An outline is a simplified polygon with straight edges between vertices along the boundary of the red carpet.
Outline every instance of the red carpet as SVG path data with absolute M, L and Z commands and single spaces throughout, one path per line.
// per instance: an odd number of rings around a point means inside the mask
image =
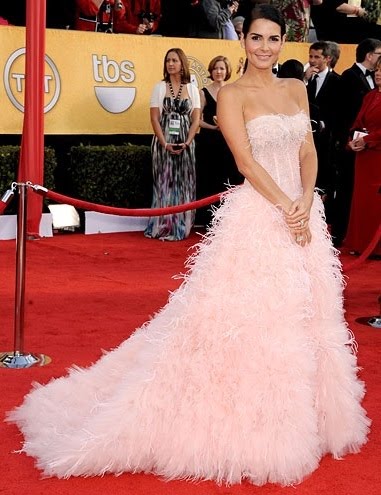
M 44 383 L 54 376 L 59 376 L 73 363 L 86 367 L 100 356 L 101 350 L 115 347 L 165 303 L 169 290 L 175 289 L 181 282 L 170 277 L 181 272 L 190 247 L 200 238 L 195 235 L 183 242 L 167 243 L 145 239 L 141 233 L 85 236 L 80 234 L 59 235 L 53 238 L 27 242 L 27 253 L 25 351 L 46 354 L 52 358 L 52 363 L 46 366 L 22 370 L 0 369 L 1 383 L 1 419 L 5 412 L 21 402 L 32 381 Z M 16 427 L 0 422 L 1 442 L 1 454 L 0 494 L 12 495 L 23 492 L 29 495 L 45 494 L 64 495 L 70 494 L 157 495 L 270 495 L 285 494 L 310 495 L 381 495 L 381 459 L 380 440 L 381 422 L 380 353 L 381 331 L 354 322 L 356 318 L 378 314 L 377 298 L 380 291 L 381 261 L 368 261 L 358 269 L 348 272 L 348 283 L 345 295 L 347 318 L 359 344 L 359 364 L 363 369 L 360 376 L 366 381 L 368 391 L 364 404 L 373 422 L 369 443 L 359 455 L 349 455 L 341 462 L 325 457 L 318 470 L 297 487 L 283 488 L 271 485 L 259 488 L 248 484 L 230 487 L 220 487 L 211 482 L 195 484 L 188 482 L 165 482 L 152 475 L 135 475 L 127 474 L 117 477 L 110 475 L 103 478 L 43 479 L 34 467 L 32 458 L 11 453 L 20 447 L 21 438 Z M 0 241 L 0 351 L 13 351 L 15 241 Z

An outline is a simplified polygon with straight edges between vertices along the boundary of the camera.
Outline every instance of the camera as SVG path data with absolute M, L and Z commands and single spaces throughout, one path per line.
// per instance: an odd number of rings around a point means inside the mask
M 154 13 L 152 12 L 147 12 L 143 11 L 139 13 L 138 16 L 143 22 L 146 21 L 147 23 L 151 23 L 155 21 L 156 20 L 158 16 Z

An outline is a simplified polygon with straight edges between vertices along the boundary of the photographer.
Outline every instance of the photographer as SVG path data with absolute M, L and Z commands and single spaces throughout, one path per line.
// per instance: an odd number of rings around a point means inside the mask
M 198 38 L 232 39 L 230 33 L 235 34 L 234 27 L 231 21 L 233 15 L 237 12 L 239 5 L 239 1 L 233 0 L 202 0 L 192 8 L 192 14 L 190 24 L 190 30 L 189 37 Z M 238 37 L 234 37 L 233 39 L 238 39 Z
M 125 15 L 122 17 L 115 20 L 114 27 L 114 32 L 118 33 L 139 34 L 151 34 L 157 31 L 161 15 L 161 0 L 121 0 L 122 3 L 125 9 Z
M 124 7 L 121 0 L 76 0 L 75 29 L 83 31 L 104 32 L 112 33 L 116 19 L 124 16 Z

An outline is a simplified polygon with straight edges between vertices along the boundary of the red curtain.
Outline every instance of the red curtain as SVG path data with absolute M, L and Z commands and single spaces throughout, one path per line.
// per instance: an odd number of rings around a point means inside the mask
M 30 181 L 34 184 L 43 184 L 44 166 L 44 81 L 45 45 L 46 0 L 26 0 L 26 51 L 24 117 L 18 178 L 19 182 Z M 42 211 L 42 197 L 28 190 L 27 232 L 29 236 L 38 237 Z

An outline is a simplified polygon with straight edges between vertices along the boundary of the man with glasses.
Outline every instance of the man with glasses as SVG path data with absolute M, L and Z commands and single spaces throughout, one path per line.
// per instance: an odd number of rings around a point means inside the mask
M 356 62 L 341 74 L 338 110 L 339 117 L 336 132 L 337 166 L 337 177 L 336 196 L 334 202 L 334 215 L 332 221 L 332 233 L 334 245 L 340 247 L 345 237 L 347 229 L 353 188 L 355 154 L 346 148 L 350 130 L 359 111 L 365 94 L 374 88 L 373 72 L 378 59 L 381 55 L 381 41 L 377 39 L 366 38 L 356 47 Z

